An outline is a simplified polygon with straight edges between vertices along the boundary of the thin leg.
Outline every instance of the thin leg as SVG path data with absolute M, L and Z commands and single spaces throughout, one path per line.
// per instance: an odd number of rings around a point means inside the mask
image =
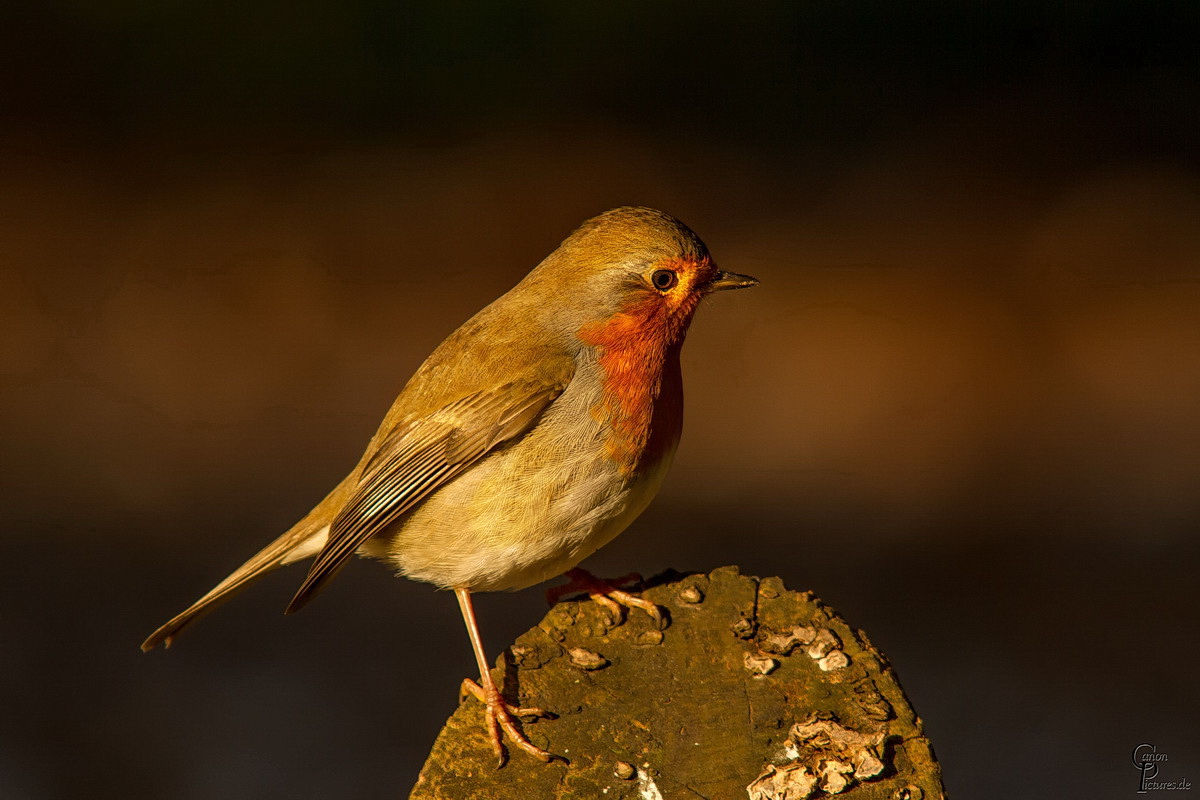
M 485 716 L 491 741 L 498 758 L 498 768 L 505 763 L 506 755 L 502 740 L 502 731 L 518 747 L 538 759 L 548 762 L 555 759 L 565 760 L 532 744 L 517 727 L 514 716 L 547 716 L 541 709 L 510 706 L 503 699 L 491 676 L 474 613 L 469 591 L 465 589 L 455 589 L 456 594 L 480 672 L 480 683 L 468 679 L 463 681 L 462 688 L 464 693 L 470 693 L 486 705 Z
M 660 630 L 667 625 L 661 609 L 657 605 L 621 589 L 620 587 L 640 580 L 640 576 L 635 573 L 611 580 L 600 579 L 582 568 L 574 568 L 564 573 L 570 583 L 559 587 L 553 587 L 546 592 L 547 600 L 552 604 L 567 595 L 578 593 L 587 593 L 591 599 L 601 605 L 609 614 L 614 624 L 620 624 L 623 618 L 622 606 L 641 609 L 651 616 Z

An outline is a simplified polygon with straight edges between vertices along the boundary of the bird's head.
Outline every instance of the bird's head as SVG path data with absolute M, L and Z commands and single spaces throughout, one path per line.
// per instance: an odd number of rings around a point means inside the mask
M 553 327 L 583 343 L 608 348 L 665 349 L 682 341 L 700 299 L 713 292 L 757 285 L 757 279 L 719 270 L 701 239 L 682 222 L 662 212 L 644 207 L 619 207 L 585 221 L 527 279 L 554 310 Z

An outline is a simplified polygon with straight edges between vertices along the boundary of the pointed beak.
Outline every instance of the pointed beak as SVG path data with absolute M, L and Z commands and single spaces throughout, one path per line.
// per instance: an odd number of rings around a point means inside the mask
M 717 272 L 716 276 L 707 286 L 705 291 L 710 292 L 753 287 L 760 283 L 756 278 L 750 276 L 727 272 Z

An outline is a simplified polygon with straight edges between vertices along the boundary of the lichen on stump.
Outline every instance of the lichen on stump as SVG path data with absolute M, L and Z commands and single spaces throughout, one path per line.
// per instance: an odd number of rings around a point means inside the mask
M 642 596 L 668 610 L 672 624 L 664 631 L 657 630 L 647 615 L 634 611 L 623 624 L 614 626 L 603 608 L 585 599 L 561 602 L 501 656 L 495 675 L 509 701 L 555 711 L 558 719 L 523 724 L 531 742 L 571 761 L 545 764 L 513 749 L 508 766 L 497 770 L 478 701 L 465 701 L 442 729 L 409 800 L 540 800 L 544 798 L 585 798 L 798 800 L 835 795 L 852 800 L 937 800 L 942 797 L 940 771 L 922 727 L 883 656 L 810 593 L 786 590 L 779 578 L 755 579 L 727 566 L 705 575 L 668 573 L 652 579 Z

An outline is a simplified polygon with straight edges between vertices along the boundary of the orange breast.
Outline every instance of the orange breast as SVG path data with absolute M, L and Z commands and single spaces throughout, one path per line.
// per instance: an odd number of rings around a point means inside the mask
M 580 340 L 598 348 L 598 361 L 604 373 L 602 399 L 592 410 L 593 415 L 610 426 L 606 452 L 627 477 L 636 472 L 640 466 L 661 456 L 662 450 L 674 447 L 681 422 L 682 402 L 678 362 L 678 354 L 695 305 L 695 300 L 681 304 L 663 302 L 663 298 L 652 295 L 627 307 L 620 313 L 605 321 L 584 326 L 578 333 Z

